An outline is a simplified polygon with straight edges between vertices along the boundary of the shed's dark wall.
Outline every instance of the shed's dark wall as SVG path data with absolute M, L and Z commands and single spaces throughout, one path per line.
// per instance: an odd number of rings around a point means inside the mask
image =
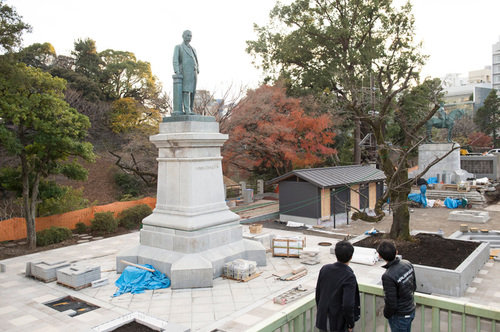
M 345 206 L 350 204 L 350 188 L 348 187 L 342 187 L 338 188 L 332 188 L 331 190 L 336 192 L 332 192 L 332 204 L 331 206 L 333 207 L 332 214 L 346 213 L 345 212 L 349 209 Z
M 384 184 L 383 182 L 378 182 L 376 185 L 376 197 L 377 201 L 383 196 Z
M 369 184 L 367 183 L 362 183 L 364 184 L 360 184 L 359 188 L 360 194 L 359 196 L 360 210 L 362 210 L 366 208 L 369 208 Z
M 280 213 L 290 215 L 311 218 L 321 218 L 320 201 L 320 193 L 319 188 L 312 184 L 305 182 L 280 181 L 279 185 L 279 201 Z

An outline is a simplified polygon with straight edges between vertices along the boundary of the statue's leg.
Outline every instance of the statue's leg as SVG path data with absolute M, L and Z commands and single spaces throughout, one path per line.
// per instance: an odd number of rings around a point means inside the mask
M 191 93 L 190 96 L 190 113 L 193 114 L 194 114 L 194 101 L 195 93 Z
M 183 91 L 183 110 L 185 114 L 189 114 L 190 112 L 191 105 L 190 104 L 191 99 L 190 97 L 190 93 L 185 91 Z

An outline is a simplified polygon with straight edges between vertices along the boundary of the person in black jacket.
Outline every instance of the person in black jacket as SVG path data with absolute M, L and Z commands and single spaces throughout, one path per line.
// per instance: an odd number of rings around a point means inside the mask
M 349 241 L 339 241 L 335 247 L 335 254 L 337 258 L 337 262 L 332 264 L 328 264 L 322 267 L 318 277 L 315 296 L 317 308 L 316 327 L 321 331 L 334 331 L 338 332 L 351 331 L 359 318 L 360 312 L 360 299 L 357 281 L 353 271 L 348 265 L 355 249 Z
M 384 310 L 384 315 L 388 320 L 392 332 L 407 332 L 411 331 L 411 324 L 415 316 L 415 311 L 416 305 L 414 301 L 414 293 L 416 289 L 416 279 L 414 269 L 412 264 L 406 260 L 402 260 L 396 257 L 397 253 L 395 245 L 388 240 L 384 240 L 379 245 L 377 249 L 379 255 L 387 264 L 383 266 L 386 270 L 382 277 L 382 281 L 384 292 L 384 299 L 385 303 Z

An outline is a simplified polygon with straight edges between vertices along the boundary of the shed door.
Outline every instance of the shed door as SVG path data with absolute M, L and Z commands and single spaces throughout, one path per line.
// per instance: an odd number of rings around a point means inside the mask
M 330 201 L 330 188 L 323 188 L 325 189 L 321 189 L 321 220 L 326 220 L 330 219 L 331 212 Z

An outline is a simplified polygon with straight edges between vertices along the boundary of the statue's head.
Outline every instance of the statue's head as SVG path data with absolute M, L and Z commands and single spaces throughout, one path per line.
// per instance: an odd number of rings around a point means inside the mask
M 185 30 L 182 35 L 184 41 L 186 42 L 190 42 L 192 38 L 192 32 L 189 30 Z

